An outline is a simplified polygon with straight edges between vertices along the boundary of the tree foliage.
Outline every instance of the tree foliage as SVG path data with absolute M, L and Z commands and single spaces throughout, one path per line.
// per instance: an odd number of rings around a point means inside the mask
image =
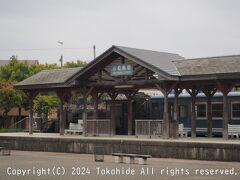
M 14 84 L 23 80 L 43 70 L 56 69 L 61 68 L 84 67 L 87 63 L 84 61 L 78 60 L 75 62 L 73 61 L 64 63 L 64 67 L 60 67 L 56 64 L 30 64 L 26 61 L 18 61 L 17 56 L 12 56 L 9 63 L 0 67 L 0 108 L 2 111 L 2 117 L 7 120 L 7 115 L 13 107 L 17 107 L 20 109 L 19 114 L 20 119 L 21 117 L 20 112 L 22 107 L 27 108 L 29 104 L 29 101 L 25 93 L 22 91 L 14 89 Z M 51 110 L 59 105 L 59 100 L 56 95 L 50 94 L 52 95 L 38 95 L 34 101 L 34 104 L 33 104 L 35 112 L 40 114 L 44 114 L 45 119 L 47 120 L 47 117 Z
M 17 107 L 21 106 L 23 101 L 24 95 L 22 91 L 15 90 L 13 86 L 14 82 L 8 81 L 4 82 L 1 82 L 0 85 L 0 107 L 3 111 L 2 115 L 6 120 L 7 115 L 9 112 L 13 107 Z
M 77 60 L 77 62 L 71 61 L 67 62 L 64 64 L 64 68 L 68 68 L 79 67 L 84 67 L 88 64 L 87 63 L 86 61 Z
M 39 94 L 34 100 L 33 103 L 34 101 L 33 109 L 34 107 L 35 112 L 40 113 L 38 114 L 43 114 L 48 115 L 51 111 L 54 108 L 58 107 L 60 102 L 57 96 L 55 95 L 43 95 Z
M 0 80 L 3 81 L 16 81 L 18 82 L 23 80 L 30 76 L 29 67 L 29 66 L 27 62 L 20 62 L 18 61 L 16 56 L 12 56 L 10 59 L 10 63 L 3 66 L 1 66 L 0 71 Z

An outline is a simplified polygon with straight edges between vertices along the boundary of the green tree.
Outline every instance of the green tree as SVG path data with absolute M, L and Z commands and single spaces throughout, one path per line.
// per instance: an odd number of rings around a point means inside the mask
M 18 61 L 17 56 L 12 56 L 9 63 L 5 65 L 0 67 L 0 81 L 2 84 L 0 99 L 1 99 L 0 106 L 0 107 L 3 111 L 3 112 L 2 116 L 5 121 L 7 119 L 7 115 L 10 110 L 14 107 L 18 107 L 19 111 L 18 119 L 20 122 L 21 118 L 21 111 L 22 107 L 27 108 L 29 104 L 28 99 L 26 95 L 23 91 L 16 91 L 13 87 L 14 82 L 18 82 L 23 80 L 43 70 L 48 69 L 52 69 L 61 68 L 55 64 L 30 64 L 29 65 L 27 61 Z M 16 98 L 17 96 L 17 99 L 15 99 L 15 105 L 12 99 Z
M 17 107 L 21 106 L 21 104 L 23 100 L 22 97 L 23 99 L 22 91 L 15 90 L 13 86 L 14 82 L 7 81 L 5 82 L 1 82 L 0 85 L 0 108 L 1 108 L 3 112 L 2 111 L 3 122 L 7 120 L 9 111 L 14 107 L 19 106 Z
M 42 95 L 40 94 L 34 99 L 33 104 L 34 102 L 33 107 L 34 111 L 41 115 L 41 129 L 42 131 L 43 127 L 47 127 L 48 117 L 51 112 L 54 108 L 58 107 L 60 102 L 58 97 L 55 95 Z
M 39 72 L 43 70 L 57 69 L 61 68 L 56 64 L 49 64 L 45 63 L 47 64 L 33 64 L 29 66 L 30 73 L 29 76 L 31 76 L 38 73 Z
M 11 80 L 9 81 L 14 81 L 18 82 L 23 80 L 43 70 L 54 69 L 61 68 L 55 64 L 30 64 L 26 61 L 19 61 L 16 56 L 12 56 L 9 63 L 5 65 L 0 67 L 0 81 L 6 81 Z
M 16 91 L 13 87 L 14 82 L 18 82 L 23 80 L 43 70 L 55 69 L 62 68 L 55 64 L 30 64 L 26 61 L 19 61 L 16 56 L 12 56 L 9 63 L 5 65 L 0 67 L 0 81 L 1 85 L 0 100 L 0 107 L 3 111 L 2 117 L 7 120 L 7 115 L 10 110 L 14 107 L 19 107 L 19 122 L 21 119 L 21 108 L 24 107 L 25 109 L 29 106 L 27 95 L 22 91 Z M 36 112 L 42 111 L 45 120 L 47 120 L 48 112 L 58 103 L 58 99 L 55 95 L 51 95 L 47 96 L 40 95 L 35 99 L 34 104 Z M 77 62 L 70 61 L 65 64 L 63 68 L 80 67 L 84 67 L 87 63 L 84 61 L 77 60 Z
M 88 64 L 87 63 L 86 61 L 77 60 L 77 62 L 71 61 L 65 63 L 63 67 L 66 68 L 80 67 L 84 67 Z
M 16 56 L 12 56 L 9 63 L 3 66 L 1 66 L 0 71 L 0 81 L 8 81 L 8 80 L 12 81 L 16 81 L 18 82 L 23 80 L 30 76 L 31 72 L 30 74 L 29 63 L 28 65 L 27 61 L 21 62 L 18 61 Z

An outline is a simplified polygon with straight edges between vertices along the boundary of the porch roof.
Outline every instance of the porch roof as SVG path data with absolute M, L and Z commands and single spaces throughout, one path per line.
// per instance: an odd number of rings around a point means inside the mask
M 192 75 L 196 75 L 215 74 L 234 73 L 239 73 L 240 71 L 240 55 L 232 55 L 230 56 L 208 57 L 206 58 L 186 59 L 179 61 L 173 61 L 174 64 L 180 75 L 181 76 Z
M 156 73 L 161 75 L 165 80 L 170 80 L 179 81 L 183 80 L 187 81 L 221 79 L 232 78 L 239 79 L 240 75 L 240 55 L 226 56 L 213 57 L 205 58 L 189 59 L 185 59 L 177 54 L 162 52 L 140 49 L 118 46 L 113 46 L 107 50 L 95 59 L 89 63 L 86 67 L 82 68 L 70 68 L 47 70 L 42 71 L 37 74 L 30 77 L 16 84 L 15 87 L 18 89 L 31 89 L 63 87 L 72 87 L 76 85 L 75 82 L 77 79 L 81 82 L 81 77 L 85 77 L 100 67 L 107 64 L 115 54 L 116 55 L 124 56 L 145 68 L 147 68 Z M 87 84 L 81 84 L 81 86 L 85 85 Z
M 22 81 L 16 84 L 15 86 L 20 89 L 25 89 L 32 88 L 30 89 L 39 88 L 48 88 L 62 86 L 67 86 L 66 81 L 67 83 L 67 80 L 80 71 L 81 71 L 82 68 L 78 67 L 76 68 L 66 68 L 60 69 L 44 70 Z

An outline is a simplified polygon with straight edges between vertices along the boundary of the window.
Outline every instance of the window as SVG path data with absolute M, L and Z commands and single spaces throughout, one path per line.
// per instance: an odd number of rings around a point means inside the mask
M 215 118 L 222 118 L 223 116 L 223 104 L 221 103 L 213 103 L 212 106 L 212 117 Z
M 152 103 L 152 118 L 155 119 L 159 119 L 160 117 L 160 104 L 158 103 Z
M 196 106 L 197 118 L 206 118 L 206 104 L 196 104 Z
M 180 105 L 179 108 L 179 114 L 180 118 L 186 118 L 187 116 L 187 106 L 185 105 Z
M 232 105 L 232 119 L 239 119 L 240 117 L 240 102 L 233 102 Z

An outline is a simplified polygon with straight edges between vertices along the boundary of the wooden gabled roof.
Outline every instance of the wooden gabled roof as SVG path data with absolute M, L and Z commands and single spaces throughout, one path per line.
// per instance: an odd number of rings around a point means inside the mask
M 148 83 L 153 86 L 162 81 L 189 81 L 193 82 L 196 80 L 207 80 L 232 78 L 239 79 L 240 77 L 240 55 L 192 59 L 185 59 L 177 54 L 153 51 L 133 48 L 118 46 L 113 46 L 107 50 L 88 64 L 85 68 L 71 68 L 48 70 L 43 71 L 16 84 L 15 87 L 19 89 L 30 89 L 47 88 L 45 89 L 60 87 L 71 87 L 93 85 L 104 86 L 98 78 L 98 72 L 102 70 L 109 75 L 105 80 L 105 85 L 111 86 L 118 85 L 118 83 L 134 84 L 135 83 L 143 84 Z M 125 58 L 128 63 L 133 63 L 133 65 L 140 69 L 140 73 L 138 72 L 136 76 L 128 78 L 124 77 L 112 77 L 109 74 L 109 66 L 116 61 L 117 62 L 119 58 Z M 145 73 L 145 80 L 144 77 L 144 71 Z M 139 79 L 139 73 L 141 76 Z
M 44 70 L 24 80 L 20 82 L 15 85 L 18 89 L 30 89 L 43 88 L 47 88 L 62 87 L 67 86 L 67 82 L 71 77 L 80 72 L 82 68 L 78 67 L 76 68 L 66 68 L 60 69 Z
M 76 76 L 72 77 L 72 81 L 82 76 L 85 76 L 87 72 L 91 72 L 94 68 L 95 67 L 99 67 L 100 64 L 107 60 L 107 59 L 110 55 L 115 53 L 127 58 L 132 61 L 146 68 L 151 70 L 156 73 L 167 79 L 165 80 L 177 80 L 177 77 L 179 74 L 174 65 L 172 62 L 174 59 L 175 61 L 183 59 L 180 55 L 171 53 L 153 51 L 149 50 L 139 49 L 120 46 L 116 46 L 114 45 L 88 64 L 80 73 L 76 74 Z
M 141 49 L 132 48 L 119 46 L 115 46 L 116 49 L 126 53 L 131 56 L 136 58 L 137 60 L 141 61 L 148 67 L 152 66 L 154 68 L 160 69 L 159 70 L 169 74 L 170 75 L 179 75 L 178 70 L 177 72 L 176 68 L 172 62 L 173 61 L 178 61 L 184 59 L 184 58 L 177 54 L 171 53 L 154 51 Z
M 173 62 L 181 76 L 192 75 L 196 75 L 215 74 L 232 73 L 236 73 L 240 72 L 240 55 L 231 55 L 233 56 L 229 56 L 209 57 L 205 58 L 187 59 L 179 61 L 173 61 Z

